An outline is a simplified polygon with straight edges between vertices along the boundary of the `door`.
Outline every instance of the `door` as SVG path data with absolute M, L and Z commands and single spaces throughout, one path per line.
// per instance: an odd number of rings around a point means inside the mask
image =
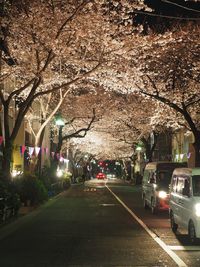
M 176 204 L 176 218 L 177 222 L 180 226 L 185 227 L 186 223 L 186 219 L 188 212 L 186 213 L 187 209 L 188 211 L 189 197 L 188 198 L 190 187 L 188 177 L 180 176 L 178 176 L 177 179 L 177 187 L 176 191 L 177 191 L 175 202 Z
M 185 229 L 188 229 L 188 221 L 190 217 L 191 209 L 191 188 L 190 177 L 186 177 L 188 176 L 184 177 L 183 178 L 183 182 L 182 180 L 183 185 L 182 192 L 181 204 L 179 208 L 179 212 L 180 216 L 181 224 Z
M 170 187 L 170 209 L 172 210 L 176 224 L 178 220 L 178 210 L 179 206 L 178 204 L 179 194 L 178 196 L 177 191 L 178 177 L 175 175 L 173 175 Z

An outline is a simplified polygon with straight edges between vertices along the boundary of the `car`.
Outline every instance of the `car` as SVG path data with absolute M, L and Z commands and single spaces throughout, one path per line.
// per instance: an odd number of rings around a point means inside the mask
M 116 179 L 116 175 L 113 173 L 107 173 L 106 175 L 108 179 Z
M 145 209 L 150 208 L 151 208 L 152 215 L 153 214 L 160 212 L 161 210 L 166 211 L 170 210 L 169 209 L 169 187 L 171 179 L 172 174 L 174 169 L 180 167 L 187 167 L 187 163 L 168 162 L 164 162 L 158 161 L 160 162 L 151 162 L 146 165 L 142 181 L 142 192 L 143 204 Z
M 196 244 L 200 236 L 200 168 L 176 168 L 173 173 L 170 186 L 169 207 L 170 207 L 169 211 L 171 228 L 175 234 L 178 228 L 186 230 L 191 244 Z
M 105 173 L 99 172 L 96 176 L 97 179 L 106 179 L 106 177 Z

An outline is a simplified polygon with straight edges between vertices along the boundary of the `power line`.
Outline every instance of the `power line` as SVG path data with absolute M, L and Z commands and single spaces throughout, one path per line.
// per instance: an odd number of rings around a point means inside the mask
M 142 11 L 138 11 L 134 10 L 134 13 L 139 14 L 143 14 L 149 16 L 160 17 L 173 19 L 182 20 L 193 20 L 200 21 L 200 18 L 194 18 L 190 17 L 192 18 L 186 17 L 177 17 L 173 16 L 163 15 L 152 13 L 150 13 Z
M 168 0 L 160 0 L 163 2 L 168 3 L 172 5 L 174 5 L 183 9 L 191 11 L 200 13 L 200 10 L 198 10 L 186 7 L 176 3 L 174 3 Z

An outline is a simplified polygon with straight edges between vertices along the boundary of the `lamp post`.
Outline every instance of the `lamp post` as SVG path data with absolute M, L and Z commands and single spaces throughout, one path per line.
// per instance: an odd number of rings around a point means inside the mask
M 55 123 L 59 128 L 58 139 L 58 143 L 56 151 L 58 153 L 60 152 L 62 145 L 62 130 L 65 124 L 65 123 L 60 113 L 57 113 L 55 116 Z
M 58 152 L 59 154 L 62 146 L 62 131 L 65 124 L 64 120 L 63 119 L 61 114 L 59 113 L 57 113 L 54 117 L 56 126 L 60 127 L 59 128 L 58 137 L 58 142 L 56 148 L 56 152 L 54 158 L 54 162 L 56 169 L 57 176 L 60 177 L 62 176 L 62 170 L 59 169 L 59 165 Z

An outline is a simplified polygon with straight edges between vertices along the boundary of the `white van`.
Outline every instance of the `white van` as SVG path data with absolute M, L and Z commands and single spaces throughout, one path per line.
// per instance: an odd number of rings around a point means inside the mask
M 161 210 L 168 210 L 169 208 L 169 186 L 171 181 L 171 177 L 174 169 L 180 167 L 186 167 L 187 165 L 186 163 L 164 162 L 159 161 L 161 162 L 152 162 L 147 164 L 145 168 L 142 183 L 142 192 L 143 204 L 145 209 L 149 207 L 151 208 L 152 214 L 154 214 Z
M 169 202 L 170 210 L 170 217 L 171 227 L 174 233 L 176 232 L 178 227 L 182 228 L 188 231 L 189 238 L 192 243 L 196 243 L 198 237 L 200 239 L 200 168 L 178 168 L 174 170 L 171 181 L 170 190 L 170 198 Z

